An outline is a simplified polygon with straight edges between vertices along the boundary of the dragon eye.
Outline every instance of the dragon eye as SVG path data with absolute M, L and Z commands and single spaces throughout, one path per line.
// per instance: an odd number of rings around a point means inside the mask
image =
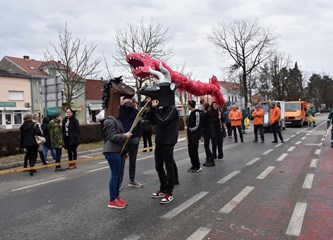
M 143 54 L 140 55 L 144 58 L 146 56 Z

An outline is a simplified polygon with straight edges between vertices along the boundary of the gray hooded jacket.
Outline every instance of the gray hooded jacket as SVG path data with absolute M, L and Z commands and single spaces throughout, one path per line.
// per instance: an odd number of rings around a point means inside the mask
M 104 125 L 103 130 L 106 136 L 106 139 L 103 150 L 103 153 L 120 153 L 122 149 L 125 142 L 124 130 L 119 120 L 118 120 L 114 117 L 110 115 L 108 116 L 107 116 L 104 122 Z

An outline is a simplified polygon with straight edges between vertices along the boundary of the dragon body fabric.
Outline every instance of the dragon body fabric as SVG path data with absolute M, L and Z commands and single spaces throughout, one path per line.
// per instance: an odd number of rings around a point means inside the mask
M 220 86 L 216 76 L 212 76 L 210 83 L 204 83 L 200 81 L 194 81 L 183 75 L 173 70 L 167 65 L 163 62 L 152 58 L 146 53 L 138 53 L 134 52 L 127 55 L 126 58 L 127 62 L 132 66 L 134 74 L 138 77 L 143 78 L 147 78 L 151 76 L 157 77 L 160 82 L 165 82 L 171 81 L 176 84 L 179 90 L 188 92 L 196 96 L 211 95 L 219 106 L 223 106 L 226 102 L 220 90 Z

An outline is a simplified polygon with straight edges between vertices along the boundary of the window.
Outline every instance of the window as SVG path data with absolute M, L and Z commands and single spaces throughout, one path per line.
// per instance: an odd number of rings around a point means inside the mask
M 24 100 L 24 92 L 22 91 L 9 91 L 9 94 L 8 99 L 11 101 Z
M 22 113 L 19 111 L 14 111 L 14 124 L 22 124 Z
M 5 114 L 6 124 L 7 125 L 11 125 L 12 123 L 12 114 Z

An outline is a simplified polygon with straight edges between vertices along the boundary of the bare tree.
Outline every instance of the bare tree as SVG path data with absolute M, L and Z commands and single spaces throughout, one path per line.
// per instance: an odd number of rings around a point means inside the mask
M 134 86 L 136 89 L 140 89 L 149 80 L 136 77 L 131 71 L 130 65 L 126 61 L 126 55 L 132 52 L 144 52 L 157 59 L 167 61 L 172 55 L 172 49 L 167 49 L 165 48 L 167 44 L 171 39 L 171 37 L 168 33 L 168 28 L 164 29 L 161 24 L 155 24 L 153 20 L 146 26 L 142 18 L 138 25 L 128 24 L 127 29 L 123 30 L 118 30 L 116 37 L 116 53 L 113 57 L 117 66 L 123 67 L 125 69 L 131 72 L 131 76 L 135 79 Z M 138 106 L 140 109 L 141 96 L 137 91 L 138 101 Z
M 245 106 L 247 106 L 249 97 L 248 94 L 248 77 L 254 69 L 271 57 L 275 43 L 274 42 L 276 38 L 270 29 L 266 29 L 258 25 L 257 21 L 247 22 L 243 20 L 238 20 L 228 25 L 221 23 L 215 28 L 213 28 L 211 33 L 208 38 L 222 54 L 227 54 L 233 59 L 234 63 L 230 68 L 231 71 L 241 73 L 241 78 L 240 82 L 245 100 Z
M 67 22 L 63 32 L 59 31 L 59 41 L 55 44 L 50 42 L 50 48 L 46 48 L 46 52 L 44 54 L 45 59 L 52 67 L 56 75 L 60 75 L 64 86 L 63 93 L 64 100 L 66 103 L 66 107 L 71 107 L 73 101 L 84 94 L 85 80 L 89 78 L 92 79 L 96 77 L 99 72 L 97 69 L 101 60 L 100 58 L 94 58 L 94 52 L 96 48 L 95 44 L 86 45 L 84 40 L 72 37 L 72 32 L 68 30 Z

